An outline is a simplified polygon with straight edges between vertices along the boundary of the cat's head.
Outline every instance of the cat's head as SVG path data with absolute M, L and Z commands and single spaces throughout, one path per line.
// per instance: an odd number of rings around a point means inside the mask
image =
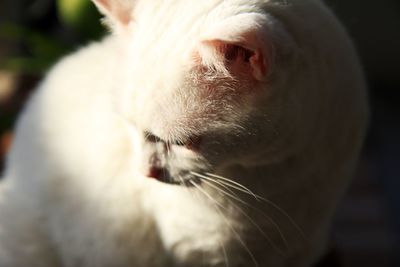
M 229 8 L 224 7 L 224 1 L 195 1 L 181 1 L 173 5 L 160 1 L 94 0 L 99 9 L 105 14 L 109 24 L 117 38 L 121 39 L 121 66 L 124 72 L 122 85 L 118 94 L 117 105 L 121 113 L 143 133 L 144 171 L 154 176 L 168 176 L 168 180 L 177 181 L 181 178 L 188 179 L 193 178 L 191 172 L 205 172 L 225 165 L 256 161 L 257 154 L 262 154 L 266 143 L 274 136 L 273 121 L 276 117 L 267 111 L 276 108 L 271 100 L 277 97 L 273 89 L 274 85 L 277 50 L 273 44 L 278 38 L 282 42 L 291 43 L 290 39 L 281 25 L 260 10 L 253 10 L 251 5 L 238 5 L 237 11 L 231 3 Z

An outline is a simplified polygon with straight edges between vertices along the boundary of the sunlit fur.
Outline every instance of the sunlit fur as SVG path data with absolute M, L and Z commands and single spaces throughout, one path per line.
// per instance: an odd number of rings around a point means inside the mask
M 102 41 L 90 45 L 63 59 L 52 69 L 29 101 L 16 126 L 15 139 L 8 159 L 0 196 L 0 267 L 73 267 L 244 266 L 303 267 L 316 262 L 326 251 L 333 212 L 352 175 L 364 134 L 367 112 L 364 80 L 353 47 L 342 27 L 320 1 L 236 0 L 155 0 L 151 1 L 95 0 L 96 5 L 106 16 L 113 33 Z M 145 177 L 152 154 L 160 158 L 159 163 L 179 185 L 169 184 Z M 239 57 L 227 62 L 224 48 L 232 43 L 253 53 L 248 62 Z M 199 135 L 202 139 L 199 148 L 193 150 L 173 142 L 186 142 Z M 153 134 L 163 141 L 150 143 L 145 133 Z

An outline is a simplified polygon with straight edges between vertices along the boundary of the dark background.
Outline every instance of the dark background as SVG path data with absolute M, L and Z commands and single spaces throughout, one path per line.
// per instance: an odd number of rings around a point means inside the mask
M 367 0 L 361 1 L 347 0 L 326 1 L 347 27 L 357 46 L 364 66 L 369 86 L 371 110 L 370 128 L 355 180 L 338 211 L 333 237 L 335 250 L 334 256 L 336 265 L 345 267 L 400 266 L 400 178 L 400 38 L 400 0 Z M 99 17 L 92 5 L 86 5 L 80 9 L 84 15 L 78 16 L 76 12 L 68 13 L 62 8 L 66 1 L 44 0 L 0 0 L 0 171 L 3 157 L 11 140 L 14 121 L 26 98 L 49 67 L 61 56 L 76 49 L 90 40 L 101 38 L 103 30 L 96 21 Z M 70 4 L 76 0 L 67 0 Z

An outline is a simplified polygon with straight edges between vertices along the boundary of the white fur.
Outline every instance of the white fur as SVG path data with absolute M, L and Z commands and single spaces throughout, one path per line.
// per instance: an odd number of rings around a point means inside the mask
M 123 266 L 138 267 L 177 266 L 308 266 L 324 254 L 332 213 L 351 176 L 364 134 L 367 113 L 364 81 L 355 52 L 345 32 L 328 10 L 318 1 L 237 0 L 173 1 L 138 1 L 134 4 L 121 0 L 95 1 L 112 22 L 114 33 L 101 42 L 92 44 L 65 58 L 53 68 L 33 96 L 19 119 L 0 194 L 0 267 L 84 266 L 89 267 Z M 244 200 L 263 212 L 229 198 L 205 182 L 193 187 L 170 185 L 145 177 L 150 155 L 159 155 L 161 165 L 168 169 L 173 177 L 193 178 L 189 171 L 222 175 L 242 184 L 276 204 L 260 202 L 250 196 L 235 192 Z M 252 72 L 260 63 L 242 64 L 240 59 L 228 67 L 219 53 L 204 49 L 204 42 L 215 40 L 237 44 L 262 54 L 270 67 L 266 79 L 259 79 L 263 72 Z M 183 140 L 195 136 L 203 136 L 200 151 L 172 144 L 169 153 L 161 143 L 151 144 L 146 139 L 143 131 L 150 131 L 166 141 Z M 289 244 L 286 249 L 280 231 Z

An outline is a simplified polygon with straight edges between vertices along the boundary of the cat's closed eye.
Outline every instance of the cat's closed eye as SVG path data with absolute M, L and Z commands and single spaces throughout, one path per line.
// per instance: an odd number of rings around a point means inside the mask
M 145 140 L 151 143 L 157 143 L 161 142 L 168 146 L 174 145 L 179 146 L 183 146 L 189 149 L 197 149 L 200 144 L 202 138 L 199 136 L 192 136 L 185 139 L 187 140 L 164 140 L 149 131 L 144 131 L 144 136 Z
M 145 131 L 144 134 L 145 140 L 152 143 L 162 142 L 162 139 L 148 131 Z

